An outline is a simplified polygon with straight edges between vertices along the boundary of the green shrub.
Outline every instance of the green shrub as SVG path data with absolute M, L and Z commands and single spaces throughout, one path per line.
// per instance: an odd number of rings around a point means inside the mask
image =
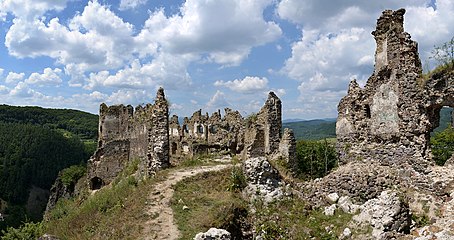
M 431 149 L 434 157 L 434 161 L 435 161 L 437 165 L 444 165 L 447 160 L 453 155 L 454 151 L 454 129 L 452 126 L 448 126 L 446 129 L 440 132 L 435 133 L 435 134 L 430 140 Z
M 85 175 L 86 171 L 86 166 L 80 165 L 74 165 L 70 167 L 63 170 L 60 177 L 62 182 L 65 186 L 69 186 L 72 183 L 76 183 L 81 177 Z
M 3 240 L 25 240 L 36 239 L 42 235 L 43 233 L 43 226 L 41 222 L 37 223 L 26 223 L 20 227 L 16 228 L 8 227 L 6 231 L 2 230 L 3 235 L 0 239 Z
M 322 177 L 328 174 L 330 170 L 334 168 L 337 164 L 337 154 L 333 145 L 329 143 L 325 140 L 321 141 L 308 141 L 302 140 L 297 142 L 297 166 L 296 173 L 298 177 L 305 179 L 310 178 L 310 179 Z
M 242 191 L 246 186 L 246 178 L 241 168 L 239 167 L 233 167 L 230 174 L 230 185 L 228 188 L 229 191 Z

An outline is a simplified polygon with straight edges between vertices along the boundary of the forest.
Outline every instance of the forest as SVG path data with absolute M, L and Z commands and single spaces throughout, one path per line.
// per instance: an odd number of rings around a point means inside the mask
M 13 226 L 19 224 L 26 219 L 30 219 L 24 208 L 29 196 L 29 190 L 33 186 L 49 191 L 60 170 L 73 165 L 84 165 L 93 152 L 96 146 L 98 117 L 92 114 L 74 110 L 58 109 L 46 109 L 38 107 L 16 107 L 4 105 L 0 105 L 0 198 L 8 203 L 8 208 L 4 210 L 5 221 L 0 223 L 0 230 L 6 226 Z

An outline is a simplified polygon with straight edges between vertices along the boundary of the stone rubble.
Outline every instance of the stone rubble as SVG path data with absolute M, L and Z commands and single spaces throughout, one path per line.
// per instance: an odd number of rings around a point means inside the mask
M 359 207 L 360 211 L 358 215 L 353 216 L 353 221 L 363 225 L 365 223 L 373 227 L 372 236 L 378 239 L 383 239 L 383 234 L 387 232 L 409 233 L 411 221 L 408 205 L 400 199 L 399 195 L 396 191 L 386 190 L 381 193 L 379 197 L 368 201 Z
M 264 202 L 270 202 L 283 196 L 283 182 L 280 177 L 278 171 L 272 167 L 266 157 L 257 157 L 255 158 L 250 158 L 245 161 L 243 166 L 243 170 L 245 174 L 247 182 L 247 186 L 244 190 L 245 195 L 252 199 L 259 198 L 264 200 Z
M 197 234 L 194 238 L 194 240 L 230 240 L 231 238 L 231 234 L 227 231 L 223 229 L 211 228 L 207 231 L 208 232 L 202 233 L 202 232 Z

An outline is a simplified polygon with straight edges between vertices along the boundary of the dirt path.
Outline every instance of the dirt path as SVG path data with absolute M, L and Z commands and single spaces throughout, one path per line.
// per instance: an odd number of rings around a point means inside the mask
M 147 214 L 153 218 L 145 223 L 144 235 L 144 239 L 150 240 L 153 239 L 170 239 L 178 239 L 179 231 L 174 221 L 174 217 L 173 212 L 170 206 L 170 202 L 174 191 L 172 186 L 183 179 L 189 177 L 205 172 L 216 171 L 222 170 L 232 166 L 230 163 L 226 165 L 204 166 L 178 170 L 177 171 L 169 173 L 167 179 L 155 185 L 154 190 L 149 195 L 148 200 L 149 204 L 146 210 Z

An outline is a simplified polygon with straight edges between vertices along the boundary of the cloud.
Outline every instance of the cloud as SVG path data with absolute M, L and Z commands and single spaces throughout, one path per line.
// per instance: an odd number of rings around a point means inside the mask
M 362 79 L 369 75 L 372 71 L 374 42 L 369 33 L 363 29 L 356 28 L 342 30 L 336 34 L 324 34 L 317 30 L 307 31 L 303 30 L 303 36 L 301 40 L 293 44 L 292 49 L 292 56 L 286 60 L 284 67 L 281 71 L 290 77 L 310 86 L 312 90 L 338 90 L 343 89 L 353 75 Z
M 18 58 L 46 56 L 56 59 L 57 62 L 64 65 L 75 65 L 85 71 L 118 68 L 124 65 L 124 63 L 132 58 L 134 43 L 133 35 L 134 30 L 132 25 L 125 22 L 106 7 L 101 5 L 96 1 L 92 1 L 87 4 L 82 13 L 75 16 L 69 23 L 69 27 L 62 25 L 57 17 L 46 23 L 44 18 L 28 20 L 18 17 L 13 20 L 13 24 L 8 31 L 5 38 L 5 45 L 8 49 L 9 54 Z
M 247 76 L 243 79 L 237 79 L 232 81 L 228 81 L 224 82 L 219 80 L 214 83 L 214 86 L 223 86 L 228 88 L 236 92 L 243 93 L 254 93 L 256 92 L 265 90 L 267 88 L 268 80 L 267 78 L 263 78 Z
M 278 4 L 277 11 L 278 15 L 282 18 L 304 27 L 313 29 L 315 28 L 333 31 L 340 28 L 363 27 L 371 26 L 375 21 L 383 10 L 388 9 L 398 9 L 403 7 L 416 6 L 426 6 L 431 2 L 426 0 L 414 0 L 410 1 L 402 0 L 361 1 L 353 0 L 340 1 L 335 4 L 330 0 L 283 0 Z
M 405 30 L 411 34 L 413 39 L 417 41 L 420 53 L 420 56 L 423 63 L 428 60 L 430 53 L 434 46 L 438 46 L 445 42 L 449 41 L 452 38 L 454 30 L 454 2 L 449 0 L 438 0 L 435 2 L 436 8 L 424 6 L 416 6 L 408 7 L 405 17 Z M 431 67 L 434 67 L 433 63 Z
M 4 69 L 0 68 L 0 78 L 3 74 L 4 72 Z
M 280 28 L 275 22 L 263 20 L 263 10 L 274 2 L 271 0 L 264 0 L 250 1 L 246 2 L 241 0 L 221 0 L 217 1 L 203 0 L 189 0 L 184 3 L 180 9 L 181 15 L 174 15 L 166 18 L 163 8 L 152 13 L 146 22 L 144 28 L 138 36 L 137 41 L 148 47 L 148 51 L 153 51 L 156 45 L 152 44 L 150 46 L 148 39 L 155 39 L 164 50 L 174 54 L 185 54 L 189 53 L 202 54 L 208 54 L 208 59 L 217 63 L 225 65 L 239 65 L 248 55 L 252 47 L 259 46 L 274 41 L 279 38 L 282 32 Z
M 45 68 L 42 74 L 36 73 L 32 73 L 29 77 L 25 82 L 29 84 L 36 84 L 41 86 L 46 85 L 58 85 L 62 83 L 62 79 L 60 77 L 62 70 L 58 68 L 53 69 L 49 68 Z
M 22 73 L 9 72 L 5 80 L 6 83 L 13 83 L 18 82 L 23 80 L 25 75 L 26 74 Z
M 131 9 L 134 9 L 147 3 L 147 0 L 122 0 L 120 1 L 119 10 L 123 11 Z
M 109 87 L 134 89 L 147 88 L 151 88 L 157 86 L 163 86 L 167 89 L 176 89 L 186 87 L 191 84 L 191 79 L 187 71 L 187 67 L 191 58 L 179 57 L 162 53 L 157 56 L 151 63 L 141 64 L 137 58 L 131 64 L 131 65 L 119 70 L 114 74 L 111 75 L 108 71 L 103 71 L 96 73 L 91 73 L 85 87 L 87 89 L 94 89 L 107 86 Z
M 32 19 L 42 15 L 46 12 L 50 10 L 61 11 L 66 7 L 67 0 L 57 0 L 59 1 L 51 0 L 2 0 L 0 3 L 0 18 L 4 18 L 7 12 L 10 12 L 16 16 L 21 18 L 28 19 Z
M 39 96 L 39 93 L 38 93 L 32 89 L 31 90 L 25 82 L 20 82 L 10 91 L 10 95 L 13 96 L 23 98 L 28 98 L 35 97 Z
M 10 89 L 7 87 L 3 85 L 0 85 L 0 94 L 3 95 L 9 93 Z
M 226 99 L 224 93 L 218 90 L 209 101 L 206 105 L 206 106 L 209 110 L 213 110 L 226 107 L 230 105 Z

